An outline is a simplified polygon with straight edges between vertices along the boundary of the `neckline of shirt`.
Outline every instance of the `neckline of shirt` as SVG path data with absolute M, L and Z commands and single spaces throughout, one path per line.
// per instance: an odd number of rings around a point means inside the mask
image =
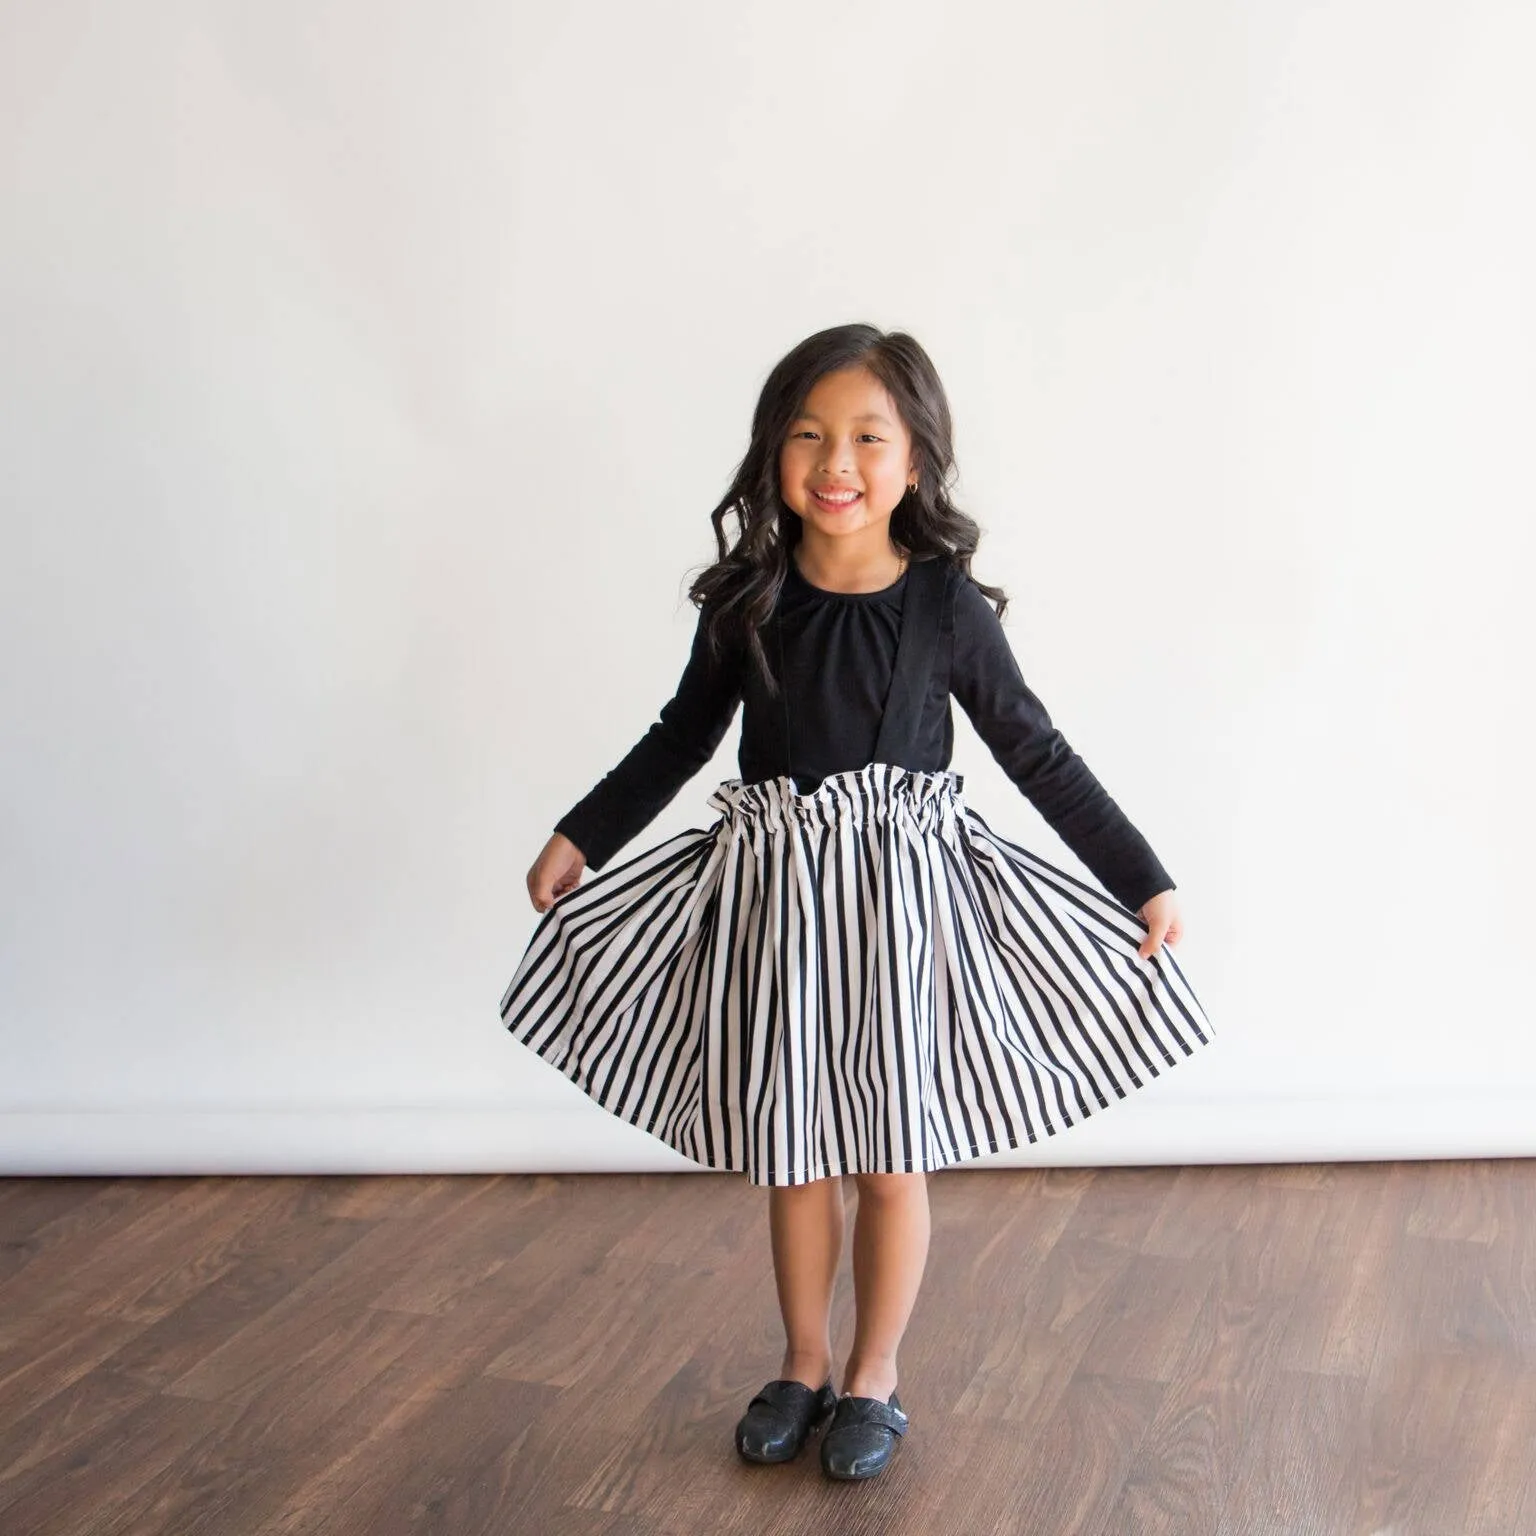
M 790 579 L 807 592 L 819 598 L 856 603 L 890 598 L 899 593 L 905 584 L 911 568 L 910 561 L 894 582 L 885 588 L 862 592 L 842 592 L 820 587 L 806 578 L 791 554 L 788 561 Z

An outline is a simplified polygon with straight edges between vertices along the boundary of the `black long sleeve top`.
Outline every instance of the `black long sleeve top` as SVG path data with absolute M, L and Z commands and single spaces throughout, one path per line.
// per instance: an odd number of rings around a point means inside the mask
M 738 757 L 740 778 L 749 783 L 789 773 L 802 794 L 830 774 L 864 767 L 871 761 L 894 668 L 908 572 L 884 590 L 862 593 L 836 593 L 811 585 L 792 560 L 778 602 L 786 683 L 784 699 L 771 698 L 739 643 L 712 662 L 704 645 L 701 609 L 691 653 L 675 693 L 637 745 L 555 825 L 597 870 L 649 823 L 713 756 L 740 707 L 745 704 Z M 934 676 L 950 684 L 931 689 L 904 767 L 933 770 L 948 768 L 953 750 L 952 694 L 1009 778 L 1116 900 L 1135 912 L 1154 894 L 1176 887 L 1152 849 L 1052 721 L 1043 703 L 1027 686 L 993 606 L 972 579 L 954 571 L 952 608 L 947 609 L 938 644 L 950 652 L 935 658 Z

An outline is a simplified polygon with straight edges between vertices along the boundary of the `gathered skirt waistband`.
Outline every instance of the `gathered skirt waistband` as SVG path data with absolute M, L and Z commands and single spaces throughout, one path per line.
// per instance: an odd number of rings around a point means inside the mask
M 707 801 L 731 826 L 777 830 L 789 827 L 829 827 L 838 822 L 858 824 L 872 819 L 901 818 L 923 831 L 944 829 L 964 809 L 963 775 L 951 770 L 912 770 L 892 764 L 872 763 L 863 768 L 831 774 L 803 792 L 790 774 L 751 782 L 731 778 L 718 785 Z

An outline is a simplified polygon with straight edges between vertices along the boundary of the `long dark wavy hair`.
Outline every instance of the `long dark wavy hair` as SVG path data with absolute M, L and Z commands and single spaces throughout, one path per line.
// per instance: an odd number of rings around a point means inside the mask
M 868 369 L 888 391 L 913 441 L 919 489 L 906 493 L 891 515 L 890 536 L 912 561 L 946 557 L 968 575 L 981 532 L 979 525 L 955 506 L 947 491 L 955 476 L 951 409 L 930 356 L 913 337 L 901 331 L 883 332 L 870 324 L 852 323 L 821 330 L 800 342 L 773 367 L 763 386 L 752 419 L 750 443 L 727 492 L 711 514 L 719 556 L 693 579 L 688 596 L 699 608 L 711 607 L 704 629 L 711 656 L 717 656 L 729 642 L 743 640 L 771 695 L 780 693 L 759 634 L 771 616 L 788 570 L 791 549 L 801 540 L 801 521 L 780 495 L 778 464 L 789 426 L 802 411 L 809 394 L 821 376 L 856 365 Z M 1009 601 L 1002 589 L 976 582 L 1004 615 Z M 732 515 L 738 520 L 734 539 L 726 537 L 725 520 Z

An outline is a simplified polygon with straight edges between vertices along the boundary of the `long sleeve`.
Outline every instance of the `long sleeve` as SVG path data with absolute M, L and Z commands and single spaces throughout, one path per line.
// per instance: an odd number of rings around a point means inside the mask
M 640 741 L 554 827 L 582 851 L 588 867 L 596 871 L 661 812 L 692 776 L 711 759 L 735 716 L 742 695 L 738 647 L 727 645 L 718 659 L 711 662 L 704 643 L 705 610 L 701 608 L 689 658 L 674 695 Z
M 1042 701 L 1027 686 L 994 608 L 972 579 L 963 579 L 957 592 L 951 691 L 998 763 L 1073 852 L 1115 898 L 1134 913 L 1153 895 L 1176 887 L 1149 844 L 1054 725 Z

